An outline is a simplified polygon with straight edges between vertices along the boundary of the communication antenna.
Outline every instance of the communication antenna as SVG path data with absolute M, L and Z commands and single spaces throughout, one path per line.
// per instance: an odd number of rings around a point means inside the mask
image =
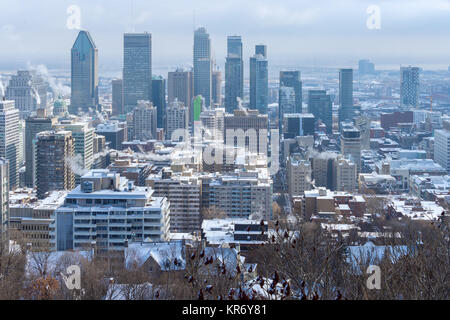
M 196 23 L 195 8 L 193 10 L 193 31 L 195 31 Z
M 131 0 L 131 21 L 132 23 L 131 30 L 132 28 L 131 32 L 135 33 L 135 23 L 134 6 L 134 0 Z

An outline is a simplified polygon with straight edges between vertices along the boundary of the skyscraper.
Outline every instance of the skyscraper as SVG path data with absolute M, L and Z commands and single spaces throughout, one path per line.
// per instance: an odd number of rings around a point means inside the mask
M 124 113 L 124 109 L 123 90 L 123 80 L 121 79 L 116 79 L 112 80 L 112 114 L 115 115 L 119 115 Z
M 211 43 L 210 37 L 205 28 L 201 27 L 195 31 L 194 36 L 193 64 L 194 66 L 194 96 L 201 95 L 205 100 L 205 104 L 208 109 L 211 105 L 212 77 Z
M 315 119 L 313 114 L 309 113 L 293 113 L 289 114 L 287 113 L 283 115 L 283 130 L 282 132 L 285 139 L 292 139 L 299 136 L 308 136 L 306 135 L 314 136 L 314 131 Z
M 157 119 L 157 109 L 153 106 L 151 102 L 147 101 L 138 101 L 138 106 L 134 108 L 133 113 L 133 121 L 134 139 L 139 140 L 145 141 L 151 139 L 156 139 Z
M 166 139 L 169 140 L 172 138 L 172 134 L 175 130 L 180 129 L 188 129 L 189 117 L 189 110 L 185 107 L 183 103 L 176 100 L 172 101 L 174 102 L 169 103 L 166 114 Z
M 36 136 L 39 132 L 52 130 L 52 126 L 56 124 L 57 118 L 47 117 L 45 113 L 45 109 L 38 109 L 38 113 L 34 116 L 29 117 L 26 119 L 25 132 L 25 163 L 26 167 L 25 178 L 25 183 L 27 187 L 33 188 L 35 185 L 35 172 L 36 168 L 35 163 L 35 148 Z
M 193 94 L 193 72 L 185 70 L 181 68 L 177 68 L 176 71 L 168 73 L 168 102 L 171 103 L 176 99 L 180 102 L 183 102 L 185 106 L 189 109 L 189 115 L 193 114 L 192 110 Z M 194 120 L 190 117 L 189 121 L 191 122 Z
M 137 104 L 138 100 L 143 100 L 152 101 L 152 34 L 146 33 L 124 33 L 124 54 L 123 77 L 123 91 L 125 112 L 130 112 Z
M 255 46 L 255 53 L 256 55 L 260 54 L 265 58 L 267 58 L 267 45 L 260 44 Z
M 166 80 L 161 76 L 153 77 L 152 84 L 152 101 L 153 105 L 157 108 L 157 128 L 164 128 L 164 119 L 166 111 Z
M 373 63 L 366 59 L 362 60 L 359 60 L 359 64 L 358 71 L 360 75 L 373 74 L 375 73 L 375 70 L 374 63 Z
M 244 75 L 244 66 L 242 44 L 241 36 L 228 36 L 227 41 L 227 54 L 225 66 L 225 108 L 226 112 L 231 113 L 238 107 L 238 98 L 243 100 L 244 95 L 243 91 Z
M 361 162 L 361 144 L 360 131 L 356 127 L 352 126 L 343 127 L 341 133 L 341 152 L 344 156 L 349 158 L 352 162 L 356 164 L 358 174 L 360 172 Z
M 63 122 L 54 126 L 58 130 L 70 131 L 72 135 L 74 148 L 74 155 L 78 157 L 75 159 L 77 163 L 72 165 L 74 172 L 77 176 L 76 177 L 78 183 L 79 178 L 86 172 L 91 169 L 93 162 L 93 142 L 94 128 L 89 127 L 87 122 Z
M 19 156 L 19 110 L 15 108 L 14 100 L 2 100 L 0 103 L 0 156 L 8 160 L 9 162 L 9 183 L 11 190 L 18 186 Z
M 212 72 L 212 102 L 213 106 L 217 107 L 221 107 L 222 100 L 221 97 L 221 90 L 222 76 L 221 72 L 217 70 Z
M 325 90 L 308 90 L 308 112 L 312 113 L 316 119 L 316 121 L 320 119 L 326 126 L 327 131 L 328 135 L 332 133 L 332 104 L 331 97 L 327 94 Z
M 73 157 L 74 153 L 74 140 L 70 131 L 45 131 L 37 134 L 36 153 L 36 174 L 37 196 L 39 199 L 45 198 L 45 194 L 50 191 L 59 190 L 72 190 L 75 186 L 75 177 L 67 159 Z
M 260 114 L 267 114 L 268 100 L 268 68 L 267 51 L 267 47 L 263 45 L 257 45 L 255 48 L 255 55 L 250 58 L 250 108 L 259 110 Z
M 345 121 L 352 121 L 354 116 L 353 101 L 353 69 L 339 69 L 339 100 L 340 104 L 339 111 L 339 124 Z
M 77 114 L 79 110 L 87 112 L 91 108 L 96 109 L 99 102 L 98 97 L 98 51 L 88 31 L 81 30 L 79 33 L 71 50 L 71 102 L 69 111 L 73 114 Z
M 47 104 L 47 86 L 39 75 L 35 72 L 18 70 L 17 75 L 12 76 L 6 89 L 6 100 L 15 100 L 15 107 L 19 110 L 21 119 L 25 119 L 38 108 L 46 108 Z
M 290 113 L 302 113 L 302 87 L 301 76 L 300 71 L 280 71 L 280 89 L 283 87 L 289 87 L 294 89 L 295 97 L 295 109 Z
M 400 92 L 401 106 L 418 107 L 419 89 L 419 67 L 414 67 L 408 66 L 410 67 L 401 67 L 400 72 L 401 81 L 400 88 Z
M 234 115 L 227 114 L 224 118 L 224 144 L 231 147 L 244 147 L 239 143 L 243 142 L 247 151 L 265 155 L 267 155 L 267 148 L 268 140 L 267 136 L 268 128 L 268 115 L 262 115 L 256 110 L 247 110 L 234 110 Z M 251 135 L 252 131 L 256 134 L 256 137 Z

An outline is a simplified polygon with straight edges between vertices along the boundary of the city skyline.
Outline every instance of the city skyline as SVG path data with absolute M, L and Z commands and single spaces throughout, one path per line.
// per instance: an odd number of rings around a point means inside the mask
M 212 42 L 212 56 L 223 71 L 226 55 L 226 36 L 237 34 L 242 35 L 244 60 L 251 56 L 254 45 L 264 41 L 270 49 L 272 64 L 353 67 L 359 58 L 367 57 L 379 65 L 396 65 L 403 64 L 426 65 L 430 68 L 444 68 L 448 63 L 450 45 L 444 41 L 439 41 L 448 28 L 449 2 L 441 0 L 425 1 L 415 1 L 415 6 L 407 6 L 405 1 L 382 1 L 378 3 L 381 21 L 380 29 L 370 30 L 367 26 L 369 1 L 347 1 L 345 7 L 324 1 L 318 4 L 313 4 L 302 1 L 286 1 L 282 4 L 271 4 L 266 1 L 250 1 L 238 5 L 234 0 L 211 7 L 201 5 L 206 1 L 198 0 L 189 6 L 185 4 L 152 6 L 140 1 L 135 1 L 133 12 L 130 5 L 121 4 L 116 1 L 89 4 L 86 0 L 75 3 L 80 8 L 81 29 L 88 30 L 96 40 L 99 51 L 99 69 L 122 68 L 122 37 L 125 32 L 148 32 L 153 34 L 155 66 L 175 66 L 192 63 L 192 34 L 194 29 L 204 25 L 210 34 Z M 25 66 L 28 62 L 35 64 L 43 63 L 52 68 L 66 68 L 70 61 L 65 50 L 78 30 L 68 30 L 67 21 L 71 16 L 66 10 L 73 4 L 66 0 L 52 5 L 50 10 L 44 12 L 26 0 L 16 5 L 7 0 L 0 5 L 0 40 L 7 49 L 0 52 L 0 69 L 4 70 L 7 65 Z M 18 11 L 27 13 L 29 9 L 36 12 L 25 25 L 19 25 L 14 21 Z M 44 32 L 51 32 L 53 37 L 43 38 L 35 35 Z M 176 44 L 176 52 L 170 49 Z M 133 15 L 134 27 L 130 22 Z

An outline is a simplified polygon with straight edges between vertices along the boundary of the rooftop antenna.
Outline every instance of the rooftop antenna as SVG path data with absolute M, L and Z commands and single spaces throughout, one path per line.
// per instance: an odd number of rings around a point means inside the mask
M 134 17 L 135 19 L 134 12 L 134 0 L 132 0 L 131 3 L 131 13 L 132 27 L 131 27 L 132 29 L 132 33 L 136 32 L 135 31 L 135 21 Z
M 195 9 L 194 7 L 193 12 L 193 31 L 195 31 L 196 24 Z

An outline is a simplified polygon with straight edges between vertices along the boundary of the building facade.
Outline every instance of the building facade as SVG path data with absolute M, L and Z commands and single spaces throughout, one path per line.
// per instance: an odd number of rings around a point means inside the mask
M 73 114 L 78 114 L 79 111 L 88 112 L 89 108 L 96 109 L 99 102 L 98 95 L 98 51 L 89 32 L 83 30 L 79 32 L 71 51 L 71 99 L 69 112 Z

